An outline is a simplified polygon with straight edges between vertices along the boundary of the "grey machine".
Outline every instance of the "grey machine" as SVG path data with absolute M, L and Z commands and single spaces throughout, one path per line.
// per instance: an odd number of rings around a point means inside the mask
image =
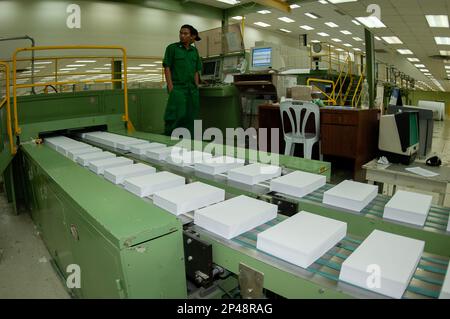
M 410 106 L 399 106 L 389 105 L 388 110 L 388 114 L 395 114 L 407 111 L 414 111 L 419 113 L 419 151 L 418 156 L 421 158 L 426 158 L 431 151 L 432 147 L 433 131 L 434 127 L 433 112 L 432 110 L 426 109 Z

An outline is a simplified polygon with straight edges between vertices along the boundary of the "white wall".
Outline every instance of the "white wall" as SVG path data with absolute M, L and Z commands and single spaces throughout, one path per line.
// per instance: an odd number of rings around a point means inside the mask
M 287 36 L 283 34 L 270 31 L 268 31 L 246 26 L 244 30 L 244 41 L 246 49 L 249 49 L 255 45 L 255 42 L 262 41 L 269 42 L 280 45 L 288 46 L 296 48 L 299 48 L 299 40 L 294 37 Z
M 162 56 L 167 45 L 178 40 L 179 27 L 186 23 L 194 25 L 200 31 L 220 27 L 221 23 L 218 19 L 200 17 L 192 15 L 147 8 L 135 5 L 102 1 L 38 1 L 11 0 L 7 1 L 0 1 L 0 37 L 7 37 L 27 35 L 35 38 L 37 45 L 72 45 L 76 44 L 95 45 L 117 45 L 127 47 L 129 55 L 142 56 Z M 81 6 L 81 29 L 69 29 L 66 25 L 67 16 L 66 9 L 70 3 L 75 3 Z M 0 58 L 10 59 L 14 48 L 30 46 L 28 41 L 15 41 L 13 42 L 0 42 Z

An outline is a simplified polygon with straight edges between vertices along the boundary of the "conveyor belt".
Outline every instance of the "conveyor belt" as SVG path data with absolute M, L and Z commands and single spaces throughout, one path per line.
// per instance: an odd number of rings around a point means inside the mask
M 238 237 L 231 241 L 227 241 L 196 226 L 190 226 L 195 230 L 241 251 L 254 256 L 275 266 L 284 268 L 288 271 L 319 282 L 326 281 L 327 285 L 343 291 L 349 291 L 349 295 L 369 298 L 384 297 L 372 292 L 339 281 L 339 274 L 342 264 L 351 253 L 362 243 L 362 239 L 351 236 L 347 237 L 308 268 L 304 269 L 296 266 L 260 251 L 256 247 L 257 234 L 285 220 L 287 217 L 279 215 L 276 219 Z M 424 253 L 412 279 L 403 297 L 408 299 L 429 298 L 438 298 L 449 262 L 447 258 Z M 427 221 L 426 227 L 440 231 L 445 230 L 450 210 L 433 206 Z M 382 218 L 384 207 L 390 198 L 380 195 L 360 214 Z M 327 185 L 304 198 L 307 200 L 322 203 L 323 193 L 333 185 Z M 261 187 L 266 188 L 268 184 L 264 183 Z M 125 156 L 129 152 L 120 152 Z
M 197 226 L 193 226 L 193 229 L 203 235 L 212 237 L 219 241 L 228 245 L 234 249 L 239 249 L 243 252 L 269 263 L 277 267 L 301 276 L 310 278 L 313 281 L 325 283 L 329 286 L 333 286 L 356 297 L 369 298 L 386 298 L 386 297 L 352 285 L 345 283 L 339 281 L 339 274 L 343 263 L 358 247 L 362 242 L 362 240 L 349 235 L 333 248 L 320 258 L 312 265 L 306 269 L 294 265 L 280 259 L 258 250 L 256 244 L 258 233 L 276 225 L 289 217 L 279 215 L 276 219 L 250 231 L 229 241 L 221 238 Z M 442 287 L 449 262 L 449 258 L 424 253 L 409 285 L 403 297 L 405 299 L 423 299 L 438 298 Z
M 250 191 L 257 195 L 266 195 L 270 193 L 270 187 L 268 182 L 261 183 L 252 187 L 245 185 L 241 185 L 227 180 L 226 175 L 222 174 L 215 176 L 206 175 L 202 174 L 198 175 L 192 168 L 188 167 L 183 168 L 168 164 L 164 162 L 153 161 L 143 157 L 138 156 L 129 152 L 122 151 L 96 143 L 86 141 L 86 142 L 134 159 L 148 163 L 152 165 L 156 165 L 160 168 L 175 173 L 180 174 L 186 177 L 193 173 L 205 179 L 217 182 L 221 182 L 229 186 L 245 191 Z M 432 206 L 427 218 L 425 225 L 422 227 L 391 220 L 389 222 L 407 225 L 408 227 L 419 228 L 424 230 L 433 231 L 446 232 L 448 222 L 450 213 L 450 208 L 436 206 Z M 362 212 L 358 213 L 347 211 L 341 208 L 331 207 L 329 208 L 345 211 L 352 214 L 357 214 L 368 217 L 373 218 L 383 219 L 384 207 L 391 198 L 384 195 L 378 195 Z M 304 200 L 309 201 L 326 206 L 322 201 L 324 192 L 335 186 L 328 184 L 320 189 L 308 195 L 301 199 L 282 194 L 277 194 L 283 197 L 298 202 Z M 283 172 L 285 174 L 290 172 Z
M 450 208 L 439 207 L 437 206 L 432 206 L 429 213 L 425 224 L 423 228 L 424 230 L 428 230 L 446 232 L 447 226 L 449 220 Z M 370 217 L 374 217 L 378 218 L 383 219 L 384 208 L 387 203 L 390 199 L 390 197 L 383 195 L 377 195 L 376 199 L 371 202 L 361 213 L 356 213 L 365 216 Z M 303 200 L 307 200 L 316 203 L 322 204 L 323 200 L 324 193 L 333 187 L 333 185 L 328 184 L 316 191 L 304 197 Z M 411 225 L 407 225 L 413 227 L 419 227 L 417 226 Z M 350 213 L 356 214 L 355 212 L 349 212 Z M 332 208 L 336 209 L 335 207 Z

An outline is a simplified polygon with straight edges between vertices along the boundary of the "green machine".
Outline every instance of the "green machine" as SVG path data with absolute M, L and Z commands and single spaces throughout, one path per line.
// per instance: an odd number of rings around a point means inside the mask
M 152 166 L 159 170 L 169 171 L 185 177 L 188 183 L 198 181 L 224 189 L 228 198 L 245 195 L 279 205 L 279 216 L 271 222 L 231 240 L 225 240 L 195 225 L 190 215 L 178 218 L 154 205 L 150 199 L 141 199 L 87 170 L 45 145 L 37 144 L 35 138 L 56 135 L 64 135 L 80 140 L 83 132 L 102 130 L 169 145 L 179 143 L 165 136 L 137 131 L 128 133 L 121 121 L 119 104 L 116 113 L 110 111 L 115 104 L 109 102 L 109 112 L 99 109 L 97 114 L 87 116 L 85 112 L 58 118 L 58 112 L 69 112 L 84 96 L 74 96 L 68 108 L 52 114 L 53 119 L 46 116 L 40 120 L 22 124 L 20 152 L 13 163 L 14 180 L 8 191 L 13 194 L 18 206 L 23 205 L 29 210 L 63 278 L 68 278 L 67 265 L 76 264 L 82 269 L 81 288 L 72 288 L 74 295 L 85 298 L 231 298 L 283 297 L 288 298 L 383 298 L 380 295 L 339 282 L 339 274 L 342 263 L 374 229 L 378 229 L 426 241 L 425 251 L 404 298 L 438 298 L 450 258 L 450 236 L 445 232 L 450 209 L 434 206 L 425 226 L 420 228 L 383 220 L 382 211 L 388 198 L 381 195 L 359 215 L 323 205 L 321 199 L 330 184 L 302 199 L 271 192 L 267 184 L 250 188 L 230 183 L 224 176 L 210 176 L 201 174 L 190 168 L 179 168 L 163 162 L 155 162 L 103 145 L 89 142 L 95 146 Z M 306 270 L 256 250 L 256 238 L 259 233 L 301 210 L 348 222 L 348 235 L 341 242 Z M 330 164 L 290 157 L 280 156 L 280 164 L 284 173 L 299 170 L 330 176 Z M 50 108 L 62 96 L 48 96 L 45 101 L 28 101 L 28 107 Z M 255 155 L 265 155 L 261 152 L 245 150 L 245 160 L 249 160 Z M 235 155 L 241 150 L 234 148 Z

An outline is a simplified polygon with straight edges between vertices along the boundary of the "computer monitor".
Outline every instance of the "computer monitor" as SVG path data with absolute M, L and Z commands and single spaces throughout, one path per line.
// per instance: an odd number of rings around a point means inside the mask
M 284 67 L 284 62 L 280 55 L 279 50 L 273 47 L 256 47 L 251 49 L 251 70 L 254 71 L 279 70 Z
M 254 48 L 252 52 L 252 67 L 255 68 L 261 68 L 265 69 L 273 67 L 272 66 L 272 55 L 273 51 L 272 48 L 268 47 L 269 48 Z
M 203 80 L 210 81 L 220 80 L 221 68 L 221 60 L 217 59 L 215 60 L 208 60 L 203 62 L 202 72 L 202 76 L 201 77 Z

